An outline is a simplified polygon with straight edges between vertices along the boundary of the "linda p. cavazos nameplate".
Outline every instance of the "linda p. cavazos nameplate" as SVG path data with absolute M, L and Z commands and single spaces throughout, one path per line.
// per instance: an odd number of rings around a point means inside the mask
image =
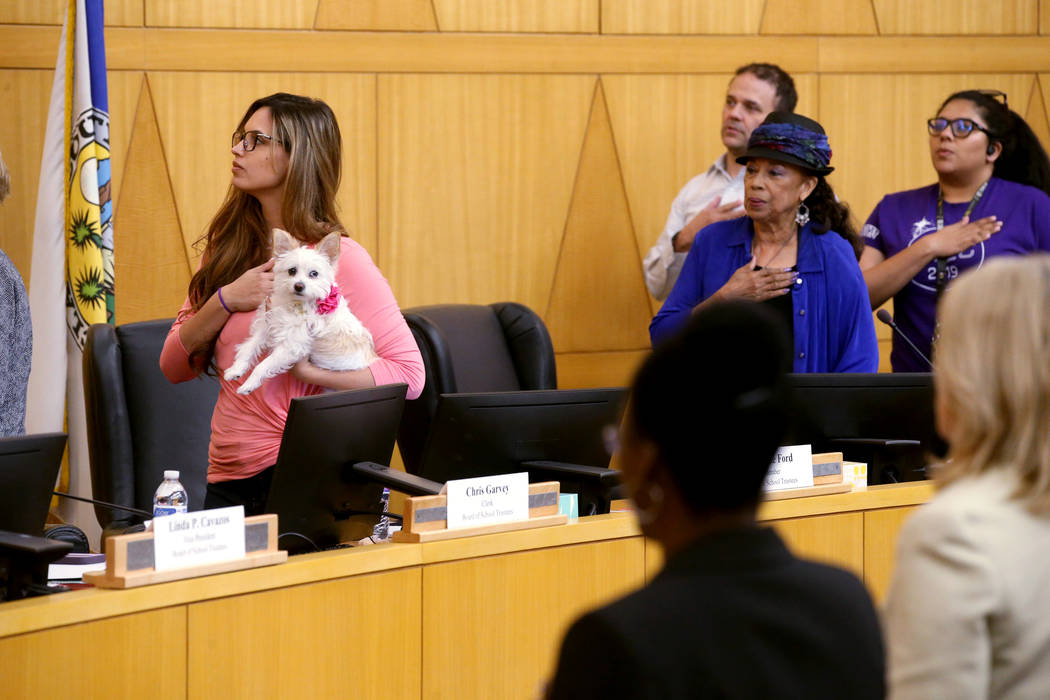
M 766 492 L 809 487 L 813 487 L 813 465 L 811 444 L 804 445 L 784 446 L 779 448 L 773 457 L 763 487 Z
M 528 473 L 517 473 L 448 481 L 444 489 L 447 499 L 447 529 L 459 529 L 497 523 L 502 523 L 529 519 L 529 494 Z
M 245 530 L 243 505 L 225 508 L 198 511 L 155 518 L 153 524 L 155 555 L 154 570 L 163 571 L 241 558 L 245 558 Z

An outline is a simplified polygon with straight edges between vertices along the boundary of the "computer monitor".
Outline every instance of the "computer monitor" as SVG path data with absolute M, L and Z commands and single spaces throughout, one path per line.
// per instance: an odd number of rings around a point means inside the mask
M 532 480 L 560 480 L 564 491 L 580 494 L 580 513 L 608 511 L 608 488 L 617 482 L 617 473 L 608 468 L 610 457 L 602 433 L 609 426 L 618 427 L 622 418 L 627 390 L 623 388 L 441 394 L 436 411 L 424 449 L 419 476 L 439 482 L 472 477 L 528 471 Z M 570 465 L 579 465 L 580 469 L 571 469 Z
M 279 547 L 292 552 L 306 551 L 359 540 L 370 535 L 382 509 L 382 486 L 352 479 L 351 468 L 354 462 L 371 462 L 389 466 L 408 385 L 395 384 L 366 389 L 342 391 L 292 399 L 268 496 L 266 512 L 278 514 Z
M 842 374 L 789 374 L 788 383 L 793 392 L 794 417 L 783 444 L 812 444 L 815 452 L 842 451 L 846 460 L 867 462 L 869 466 L 869 483 L 874 484 L 923 479 L 929 454 L 943 455 L 947 447 L 936 433 L 933 409 L 933 376 L 929 373 Z
M 31 435 L 0 438 L 0 530 L 36 536 L 42 536 L 52 494 L 58 474 L 66 442 L 66 433 L 46 433 Z

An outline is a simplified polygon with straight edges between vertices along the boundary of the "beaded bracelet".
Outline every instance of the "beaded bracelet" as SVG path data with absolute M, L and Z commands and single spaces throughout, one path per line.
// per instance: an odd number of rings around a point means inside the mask
M 218 290 L 218 298 L 222 307 L 229 313 L 231 314 L 233 313 L 225 303 L 222 294 L 222 286 Z

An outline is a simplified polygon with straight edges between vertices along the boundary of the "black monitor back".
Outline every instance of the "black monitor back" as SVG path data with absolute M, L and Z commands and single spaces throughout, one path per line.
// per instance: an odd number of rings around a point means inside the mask
M 42 535 L 52 494 L 60 466 L 66 442 L 66 433 L 48 433 L 42 434 L 0 438 L 0 530 L 21 533 L 38 537 Z
M 366 389 L 343 391 L 292 399 L 265 511 L 277 514 L 281 548 L 294 552 L 313 549 L 303 538 L 284 534 L 292 532 L 310 538 L 319 548 L 354 541 L 370 535 L 382 508 L 382 486 L 364 483 L 351 477 L 350 467 L 353 463 L 367 461 L 389 466 L 408 387 L 404 383 Z
M 842 451 L 847 460 L 863 461 L 869 463 L 869 484 L 924 479 L 928 454 L 943 455 L 947 447 L 936 433 L 933 409 L 933 378 L 931 373 L 847 374 L 793 374 L 788 377 L 794 404 L 793 420 L 783 444 L 812 444 L 814 452 Z
M 627 390 L 623 388 L 523 391 L 445 394 L 440 396 L 421 462 L 420 476 L 440 482 L 456 479 L 528 471 L 520 466 L 527 461 L 554 461 L 594 467 L 607 467 L 610 459 L 603 437 L 603 430 L 608 426 L 619 427 Z

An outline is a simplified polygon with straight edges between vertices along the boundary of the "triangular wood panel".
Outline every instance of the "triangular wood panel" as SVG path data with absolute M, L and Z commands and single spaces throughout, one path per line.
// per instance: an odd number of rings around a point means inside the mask
M 442 75 L 406 74 L 379 76 L 378 151 L 379 263 L 402 307 L 442 303 L 488 303 L 514 300 L 540 312 L 548 306 L 573 185 L 597 79 L 588 75 Z
M 1050 116 L 1047 112 L 1044 86 L 1050 87 L 1047 81 L 1050 76 L 1044 75 L 1034 82 L 1027 108 L 1024 113 L 1025 119 L 1039 139 L 1045 149 L 1050 148 Z
M 635 232 L 639 267 L 665 225 L 672 201 L 684 185 L 697 174 L 705 172 L 724 151 L 720 138 L 721 108 L 732 73 L 697 75 L 605 75 L 602 80 Z M 797 112 L 818 118 L 818 81 L 814 74 L 795 74 L 794 78 L 799 96 Z M 652 298 L 651 307 L 653 315 L 660 309 L 661 302 Z M 832 134 L 832 147 L 836 148 L 837 135 Z
M 767 0 L 761 26 L 760 33 L 769 35 L 788 34 L 814 35 L 829 34 L 878 34 L 874 10 L 870 0 Z
M 184 300 L 189 280 L 189 269 L 151 95 L 148 81 L 144 77 L 128 152 L 121 195 L 115 206 L 114 225 L 116 316 L 117 324 L 174 316 Z
M 127 157 L 127 153 L 132 134 L 136 112 L 142 89 L 144 76 L 142 72 L 109 71 L 107 75 L 108 81 L 107 89 L 110 113 L 110 152 L 112 176 L 112 197 L 114 202 L 119 200 Z
M 432 0 L 320 0 L 314 28 L 318 30 L 419 31 L 437 31 L 437 25 Z
M 624 350 L 644 348 L 649 345 L 648 328 L 650 313 L 647 294 L 636 254 L 636 244 L 604 94 L 599 81 L 592 107 L 589 125 L 584 141 L 546 320 L 557 352 Z

